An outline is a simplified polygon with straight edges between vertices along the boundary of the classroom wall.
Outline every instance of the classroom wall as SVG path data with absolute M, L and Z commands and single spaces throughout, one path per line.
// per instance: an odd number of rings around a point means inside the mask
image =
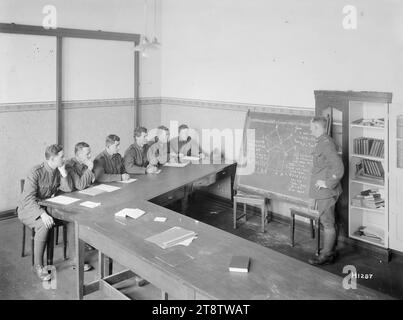
M 49 37 L 0 34 L 0 143 L 4 146 L 0 163 L 0 212 L 16 207 L 19 191 L 19 179 L 24 178 L 30 167 L 43 161 L 45 146 L 55 142 L 56 138 L 55 118 L 56 40 Z M 73 156 L 74 143 L 84 140 L 91 144 L 93 157 L 103 149 L 105 136 L 109 133 L 118 134 L 121 138 L 121 153 L 125 150 L 132 141 L 134 122 L 133 100 L 134 94 L 134 44 L 111 41 L 75 39 L 66 39 L 63 43 L 63 112 L 65 119 L 64 144 L 67 157 Z M 40 26 L 45 15 L 42 11 L 45 5 L 54 5 L 56 9 L 58 27 L 133 33 L 144 33 L 143 0 L 95 0 L 46 1 L 38 0 L 2 0 L 0 4 L 0 22 L 33 25 Z M 160 97 L 160 51 L 148 52 L 148 58 L 141 58 L 140 79 L 140 97 Z M 154 125 L 160 122 L 160 104 L 151 101 L 145 106 L 141 106 L 141 118 L 145 125 Z M 154 36 L 152 16 L 153 9 L 149 0 L 148 21 L 148 37 Z M 159 24 L 155 32 L 159 36 Z

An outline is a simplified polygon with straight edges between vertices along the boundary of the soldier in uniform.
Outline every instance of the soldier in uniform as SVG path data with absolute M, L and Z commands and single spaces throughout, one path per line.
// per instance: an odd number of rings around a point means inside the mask
M 80 142 L 75 145 L 75 157 L 72 158 L 66 161 L 66 169 L 71 178 L 73 182 L 73 186 L 75 190 L 82 190 L 87 188 L 91 186 L 95 181 L 95 175 L 92 170 L 94 165 L 91 159 L 91 150 L 89 145 L 85 142 Z M 74 226 L 71 222 L 68 226 L 68 237 L 69 257 L 75 257 L 75 231 Z M 92 269 L 91 265 L 85 262 L 84 267 L 84 271 L 88 271 Z M 75 258 L 72 263 L 73 268 L 77 267 L 76 266 Z M 91 249 L 91 247 L 89 246 L 86 248 Z
M 147 169 L 147 173 L 156 173 L 158 165 L 163 165 L 169 161 L 169 129 L 164 126 L 158 126 L 158 134 L 153 144 L 151 144 L 147 152 L 147 158 L 149 162 Z
M 181 124 L 178 129 L 178 137 L 175 137 L 170 140 L 170 159 L 173 161 L 180 162 L 182 157 L 187 156 L 197 156 L 203 159 L 204 155 L 198 143 L 189 135 L 189 127 L 185 124 Z
M 311 132 L 317 139 L 317 144 L 313 153 L 313 165 L 310 186 L 310 197 L 316 201 L 316 208 L 319 212 L 320 216 L 320 221 L 324 228 L 324 234 L 323 238 L 324 244 L 319 256 L 308 260 L 309 264 L 318 265 L 333 263 L 336 255 L 335 249 L 336 237 L 335 214 L 334 209 L 339 196 L 342 192 L 340 181 L 344 173 L 344 167 L 341 157 L 337 154 L 337 150 L 334 141 L 326 132 L 327 119 L 323 117 L 315 117 L 311 122 Z
M 147 150 L 147 129 L 143 127 L 137 127 L 134 131 L 134 142 L 126 151 L 124 155 L 124 164 L 126 172 L 130 174 L 146 174 L 146 168 L 148 164 L 147 155 L 146 156 Z
M 94 170 L 97 183 L 98 182 L 105 182 L 124 181 L 130 179 L 130 175 L 125 172 L 125 170 L 122 157 L 119 153 L 120 139 L 117 135 L 111 134 L 106 137 L 105 146 L 105 150 L 96 157 L 94 161 Z
M 41 280 L 46 281 L 50 280 L 51 276 L 44 268 L 43 263 L 43 258 L 48 232 L 54 226 L 54 219 L 47 213 L 46 208 L 39 205 L 39 201 L 52 197 L 60 190 L 67 192 L 71 192 L 73 188 L 72 180 L 66 171 L 64 163 L 64 152 L 62 146 L 54 144 L 46 148 L 45 155 L 45 161 L 41 164 L 34 167 L 31 170 L 25 180 L 24 187 L 18 207 L 18 216 L 21 221 L 30 228 L 35 230 L 34 259 L 34 271 Z

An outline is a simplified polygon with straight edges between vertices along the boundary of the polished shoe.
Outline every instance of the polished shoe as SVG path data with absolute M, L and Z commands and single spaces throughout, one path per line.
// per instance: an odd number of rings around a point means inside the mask
M 47 269 L 40 265 L 36 265 L 34 268 L 34 272 L 41 281 L 50 281 L 52 277 L 51 274 L 49 274 Z
M 334 263 L 335 259 L 335 254 L 331 254 L 333 255 L 324 256 L 320 256 L 312 258 L 308 260 L 308 263 L 312 265 L 325 265 Z
M 138 286 L 141 287 L 147 285 L 149 282 L 146 280 L 136 275 L 135 278 L 136 281 Z

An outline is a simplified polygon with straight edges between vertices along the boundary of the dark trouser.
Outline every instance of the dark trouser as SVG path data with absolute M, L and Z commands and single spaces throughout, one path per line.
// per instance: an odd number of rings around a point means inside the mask
M 43 266 L 43 257 L 46 245 L 48 233 L 49 231 L 44 224 L 41 218 L 39 216 L 39 218 L 35 220 L 31 219 L 22 220 L 23 223 L 35 231 L 34 246 L 34 265 L 39 265 Z
M 324 240 L 323 248 L 320 253 L 321 256 L 329 256 L 335 253 L 336 236 L 335 219 L 335 205 L 337 201 L 338 196 L 327 199 L 320 199 L 316 200 L 318 210 L 320 214 L 320 221 L 324 228 L 323 242 Z

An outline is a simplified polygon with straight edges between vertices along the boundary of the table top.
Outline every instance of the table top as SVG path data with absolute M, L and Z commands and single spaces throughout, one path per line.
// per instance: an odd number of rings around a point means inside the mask
M 106 237 L 115 247 L 123 250 L 128 256 L 146 261 L 149 265 L 192 288 L 208 297 L 220 299 L 386 299 L 390 297 L 359 285 L 357 289 L 345 290 L 342 284 L 343 278 L 232 234 L 152 203 L 148 200 L 192 182 L 225 169 L 228 165 L 198 165 L 192 164 L 182 168 L 164 168 L 160 174 L 154 175 L 137 176 L 137 181 L 129 184 L 111 183 L 123 189 L 94 196 L 89 196 L 75 192 L 67 195 L 85 200 L 103 203 L 99 207 L 91 209 L 80 206 L 78 202 L 67 206 L 44 202 L 51 207 L 60 209 L 61 218 L 75 220 L 83 231 L 88 229 L 102 237 Z M 173 227 L 178 226 L 197 232 L 198 236 L 188 247 L 176 246 L 165 250 L 150 242 L 144 240 L 148 237 Z M 251 258 L 249 273 L 235 273 L 228 270 L 233 255 L 244 255 Z M 173 251 L 182 252 L 194 258 L 174 267 L 170 266 L 157 258 L 164 254 Z M 139 208 L 147 213 L 137 219 L 118 219 L 113 215 L 122 208 Z M 157 215 L 168 219 L 163 223 L 153 221 Z

